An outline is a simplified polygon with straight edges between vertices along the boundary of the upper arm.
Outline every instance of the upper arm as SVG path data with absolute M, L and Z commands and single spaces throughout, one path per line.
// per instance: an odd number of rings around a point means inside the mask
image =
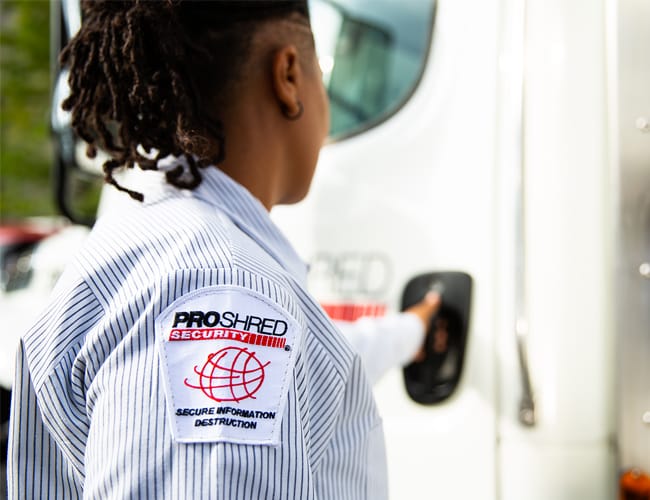
M 160 280 L 148 304 L 95 374 L 87 395 L 92 404 L 86 455 L 85 493 L 90 496 L 131 495 L 136 497 L 239 498 L 306 498 L 314 485 L 308 458 L 309 443 L 305 431 L 308 412 L 299 392 L 300 380 L 305 378 L 303 358 L 304 320 L 288 288 L 266 277 L 239 270 L 177 270 Z M 127 319 L 114 317 L 111 324 L 118 325 Z

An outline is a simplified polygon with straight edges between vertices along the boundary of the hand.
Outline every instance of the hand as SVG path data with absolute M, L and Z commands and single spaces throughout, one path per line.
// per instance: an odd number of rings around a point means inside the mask
M 421 302 L 405 310 L 406 313 L 410 313 L 415 315 L 422 321 L 425 334 L 429 329 L 430 323 L 433 317 L 441 307 L 441 297 L 437 292 L 430 291 L 425 296 Z M 416 355 L 413 361 L 422 361 L 426 354 L 424 340 L 420 349 Z

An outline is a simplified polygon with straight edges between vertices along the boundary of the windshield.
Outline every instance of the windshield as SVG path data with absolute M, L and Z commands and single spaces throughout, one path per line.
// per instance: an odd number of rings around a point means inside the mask
M 327 0 L 310 0 L 312 26 L 324 80 L 331 102 L 331 136 L 340 137 L 361 131 L 381 121 L 401 107 L 415 88 L 422 72 L 430 43 L 435 4 L 434 0 L 349 0 L 338 2 Z

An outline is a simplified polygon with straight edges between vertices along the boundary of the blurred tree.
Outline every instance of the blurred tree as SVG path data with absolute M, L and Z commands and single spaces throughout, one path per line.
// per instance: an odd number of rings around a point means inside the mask
M 52 146 L 49 131 L 50 83 L 49 22 L 50 3 L 45 0 L 1 0 L 0 5 L 0 220 L 5 221 L 27 216 L 55 214 L 55 209 L 50 184 L 50 169 L 53 159 Z

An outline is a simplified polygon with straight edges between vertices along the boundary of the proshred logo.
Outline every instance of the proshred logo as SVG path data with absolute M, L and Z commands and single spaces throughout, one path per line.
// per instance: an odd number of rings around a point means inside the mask
M 286 334 L 288 327 L 286 321 L 269 318 L 264 318 L 252 315 L 247 315 L 240 317 L 239 313 L 228 311 L 220 313 L 216 311 L 189 311 L 187 312 L 175 312 L 173 328 L 183 325 L 188 328 L 216 327 L 233 328 L 255 333 L 278 336 L 282 336 Z
M 212 311 L 195 311 L 179 311 L 175 313 L 172 328 L 169 337 L 169 341 L 227 340 L 233 340 L 249 344 L 277 348 L 285 348 L 286 341 L 284 337 L 288 330 L 287 322 L 283 320 L 252 315 L 241 315 L 237 312 L 227 311 L 222 312 Z

